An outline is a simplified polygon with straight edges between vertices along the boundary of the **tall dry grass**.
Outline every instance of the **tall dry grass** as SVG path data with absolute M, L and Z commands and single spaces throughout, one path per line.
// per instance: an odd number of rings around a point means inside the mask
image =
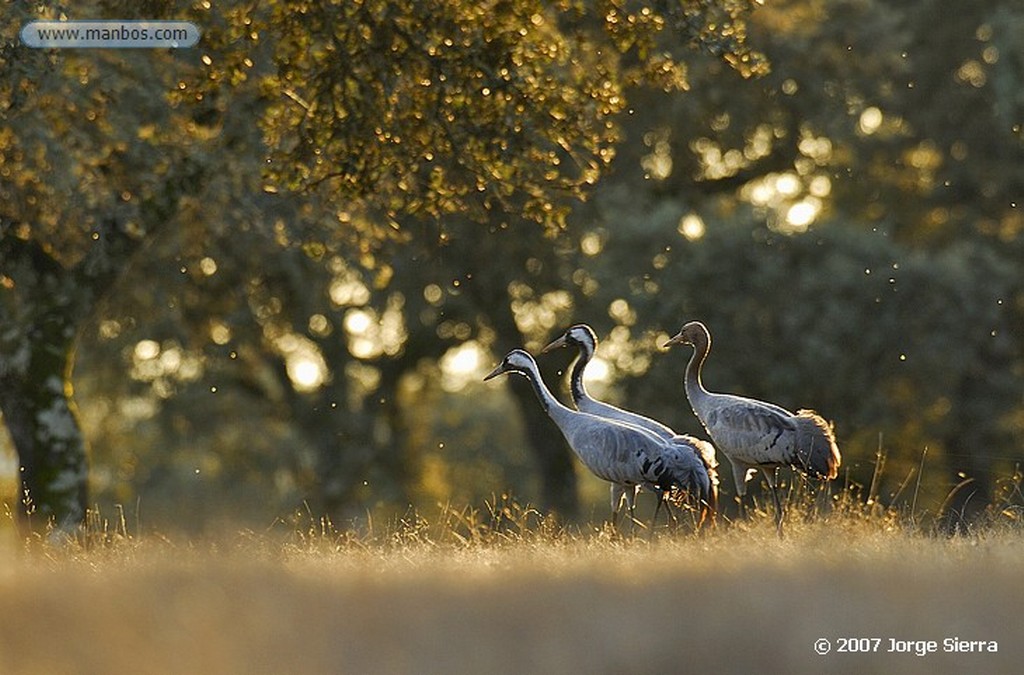
M 797 496 L 788 513 L 786 538 L 780 541 L 767 514 L 699 533 L 686 526 L 623 535 L 607 527 L 570 527 L 504 499 L 480 509 L 443 507 L 428 517 L 412 512 L 397 520 L 348 529 L 302 512 L 261 533 L 245 532 L 213 541 L 183 542 L 131 532 L 122 519 L 107 522 L 97 515 L 76 541 L 10 541 L 0 552 L 0 602 L 5 618 L 0 634 L 0 673 L 432 673 L 899 672 L 904 673 L 1019 672 L 1024 650 L 1019 618 L 1024 599 L 1024 531 L 1016 503 L 994 504 L 989 521 L 960 536 L 949 536 L 917 514 L 867 504 L 864 497 L 847 492 L 812 510 L 813 495 Z M 943 652 L 943 639 L 997 640 L 998 653 Z M 881 637 L 877 654 L 835 653 L 840 640 L 849 637 Z M 937 654 L 887 653 L 891 639 L 938 642 Z M 834 651 L 821 657 L 812 647 L 821 637 L 831 641 Z

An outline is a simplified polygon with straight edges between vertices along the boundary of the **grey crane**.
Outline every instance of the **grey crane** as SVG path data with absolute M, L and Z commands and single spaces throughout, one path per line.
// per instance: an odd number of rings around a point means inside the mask
M 597 347 L 597 337 L 592 328 L 585 324 L 576 324 L 567 329 L 563 334 L 544 347 L 541 353 L 547 353 L 562 347 L 577 347 L 578 356 L 574 363 L 570 378 L 570 394 L 577 408 L 582 412 L 618 421 L 645 429 L 674 445 L 676 449 L 665 458 L 668 463 L 682 462 L 685 467 L 690 461 L 686 453 L 693 453 L 701 460 L 709 477 L 710 485 L 707 502 L 702 504 L 700 522 L 709 512 L 713 522 L 717 508 L 718 485 L 717 460 L 714 446 L 709 442 L 684 434 L 678 434 L 668 426 L 651 418 L 592 398 L 587 391 L 583 379 L 583 373 L 594 355 Z M 620 503 L 624 496 L 631 515 L 634 509 L 637 485 L 632 491 L 621 492 L 619 486 L 612 484 L 612 504 Z
M 558 401 L 544 384 L 534 358 L 524 350 L 514 349 L 507 354 L 496 368 L 485 377 L 485 381 L 506 373 L 515 373 L 528 378 L 543 409 L 554 422 L 577 457 L 596 476 L 617 486 L 624 492 L 640 486 L 662 495 L 686 493 L 706 502 L 710 488 L 710 480 L 704 465 L 694 453 L 683 453 L 653 433 L 640 428 L 571 409 Z M 613 517 L 617 515 L 621 503 L 612 502 Z M 665 457 L 674 457 L 671 463 Z
M 818 414 L 810 410 L 800 410 L 795 414 L 774 404 L 734 395 L 709 392 L 702 383 L 702 368 L 710 350 L 711 334 L 703 323 L 692 321 L 684 325 L 679 332 L 665 343 L 664 347 L 680 344 L 690 345 L 694 349 L 685 371 L 685 391 L 694 412 L 718 448 L 724 453 L 731 463 L 737 492 L 741 499 L 746 493 L 746 483 L 757 468 L 763 471 L 772 493 L 776 514 L 776 527 L 781 537 L 783 513 L 777 490 L 776 469 L 781 466 L 788 466 L 813 477 L 832 480 L 836 477 L 841 457 L 831 426 Z

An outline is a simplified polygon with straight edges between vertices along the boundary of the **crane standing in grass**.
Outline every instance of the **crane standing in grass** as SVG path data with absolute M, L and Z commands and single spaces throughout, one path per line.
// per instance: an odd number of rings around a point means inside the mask
M 685 391 L 694 412 L 718 448 L 724 453 L 731 463 L 737 492 L 741 499 L 746 493 L 746 483 L 757 468 L 764 473 L 773 497 L 778 534 L 782 536 L 783 512 L 777 490 L 776 471 L 779 466 L 789 466 L 807 475 L 828 480 L 836 478 L 841 459 L 832 428 L 821 416 L 810 410 L 800 410 L 795 414 L 774 404 L 734 395 L 709 392 L 702 383 L 701 371 L 710 349 L 711 337 L 707 328 L 700 322 L 689 322 L 663 346 L 686 344 L 695 348 L 685 370 Z
M 650 431 L 671 444 L 674 449 L 664 458 L 669 464 L 678 463 L 685 467 L 690 463 L 689 454 L 694 454 L 702 461 L 709 478 L 710 486 L 706 502 L 701 504 L 701 522 L 709 511 L 713 523 L 717 507 L 718 486 L 717 461 L 714 447 L 706 441 L 676 432 L 664 424 L 646 416 L 594 399 L 587 392 L 583 379 L 583 373 L 594 355 L 597 347 L 597 338 L 592 328 L 585 324 L 578 324 L 570 327 L 559 337 L 543 348 L 542 353 L 547 353 L 562 347 L 577 347 L 579 352 L 570 376 L 570 394 L 577 408 L 582 412 L 621 422 Z M 635 505 L 635 496 L 639 486 L 623 491 L 621 487 L 613 483 L 612 488 L 613 509 L 624 499 L 632 517 Z
M 674 447 L 656 435 L 643 429 L 571 409 L 558 401 L 543 382 L 533 357 L 522 349 L 514 349 L 507 354 L 499 365 L 485 377 L 485 381 L 506 373 L 515 373 L 527 378 L 533 387 L 542 407 L 558 427 L 574 453 L 592 473 L 625 491 L 635 490 L 637 485 L 658 493 L 660 505 L 664 495 L 686 493 L 706 502 L 711 486 L 707 471 L 695 453 L 678 453 L 680 461 L 669 463 L 665 458 L 673 453 Z M 617 516 L 621 503 L 612 502 L 613 519 Z

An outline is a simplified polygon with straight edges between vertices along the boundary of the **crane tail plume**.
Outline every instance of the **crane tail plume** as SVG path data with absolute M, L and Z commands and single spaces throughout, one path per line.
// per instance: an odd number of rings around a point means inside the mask
M 835 438 L 832 426 L 818 414 L 809 410 L 800 410 L 795 417 L 797 436 L 797 464 L 805 471 L 812 476 L 831 480 L 837 478 L 841 457 Z

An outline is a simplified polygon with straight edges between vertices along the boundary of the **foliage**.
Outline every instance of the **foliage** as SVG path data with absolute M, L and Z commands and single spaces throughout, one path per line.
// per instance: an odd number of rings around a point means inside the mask
M 602 338 L 603 394 L 690 432 L 697 430 L 677 387 L 685 353 L 656 354 L 657 340 L 691 317 L 710 324 L 715 338 L 708 384 L 822 412 L 836 423 L 850 481 L 867 484 L 881 443 L 897 487 L 928 447 L 923 501 L 939 503 L 964 476 L 974 481 L 955 495 L 984 504 L 1020 454 L 1023 287 L 1018 263 L 1024 244 L 1020 211 L 1021 11 L 1007 0 L 976 3 L 949 22 L 938 4 L 853 0 L 614 2 L 151 2 L 105 1 L 76 5 L 76 16 L 188 18 L 203 28 L 200 49 L 174 52 L 38 51 L 17 44 L 15 20 L 4 30 L 0 60 L 0 312 L 3 371 L 27 344 L 48 292 L 27 249 L 56 272 L 78 351 L 64 350 L 92 452 L 92 481 L 100 501 L 141 505 L 142 522 L 170 522 L 188 512 L 189 528 L 217 527 L 213 513 L 265 523 L 303 500 L 342 523 L 379 507 L 397 513 L 453 495 L 470 500 L 508 489 L 534 503 L 572 513 L 576 488 L 571 462 L 527 390 L 465 384 L 488 361 L 515 346 L 537 347 L 571 322 L 590 321 Z M 21 22 L 58 11 L 16 1 L 11 14 Z M 583 480 L 591 515 L 603 515 L 605 496 Z M 565 363 L 564 354 L 541 361 L 549 381 Z M 456 377 L 450 363 L 460 354 L 477 362 Z
M 643 170 L 621 173 L 580 211 L 582 260 L 574 315 L 596 323 L 600 335 L 614 342 L 604 353 L 621 379 L 613 396 L 687 430 L 696 429 L 678 390 L 684 355 L 654 356 L 654 341 L 693 317 L 708 322 L 716 339 L 707 379 L 720 390 L 744 392 L 795 407 L 814 406 L 836 422 L 848 469 L 856 480 L 868 482 L 870 459 L 881 442 L 902 470 L 913 469 L 924 447 L 932 463 L 925 486 L 937 501 L 966 477 L 971 481 L 955 501 L 973 515 L 991 494 L 992 479 L 1019 461 L 1021 339 L 1022 284 L 1017 260 L 1023 241 L 1018 200 L 1019 164 L 1024 153 L 1019 127 L 1005 114 L 1013 105 L 993 80 L 1019 76 L 994 17 L 1007 21 L 1008 2 L 980 3 L 965 20 L 932 26 L 921 5 L 841 1 L 776 3 L 754 14 L 749 33 L 774 66 L 754 87 L 712 69 L 691 74 L 695 95 L 672 97 L 666 105 L 638 105 L 635 125 L 618 158 Z M 652 368 L 669 357 L 668 371 Z
M 675 90 L 687 86 L 671 50 L 653 51 L 670 40 L 705 47 L 748 74 L 764 71 L 761 57 L 746 46 L 742 17 L 750 5 L 736 2 L 667 4 L 658 10 L 626 3 L 540 2 L 536 0 L 422 3 L 369 1 L 359 2 L 279 2 L 250 7 L 243 4 L 226 9 L 224 33 L 213 33 L 210 41 L 217 54 L 204 57 L 205 72 L 185 90 L 232 96 L 237 85 L 253 79 L 266 105 L 259 119 L 269 156 L 265 172 L 268 191 L 289 190 L 318 197 L 338 209 L 367 208 L 398 230 L 409 217 L 435 220 L 458 213 L 482 222 L 498 214 L 511 214 L 555 228 L 564 223 L 570 198 L 582 199 L 613 159 L 619 129 L 614 119 L 626 106 L 625 82 L 655 82 Z

